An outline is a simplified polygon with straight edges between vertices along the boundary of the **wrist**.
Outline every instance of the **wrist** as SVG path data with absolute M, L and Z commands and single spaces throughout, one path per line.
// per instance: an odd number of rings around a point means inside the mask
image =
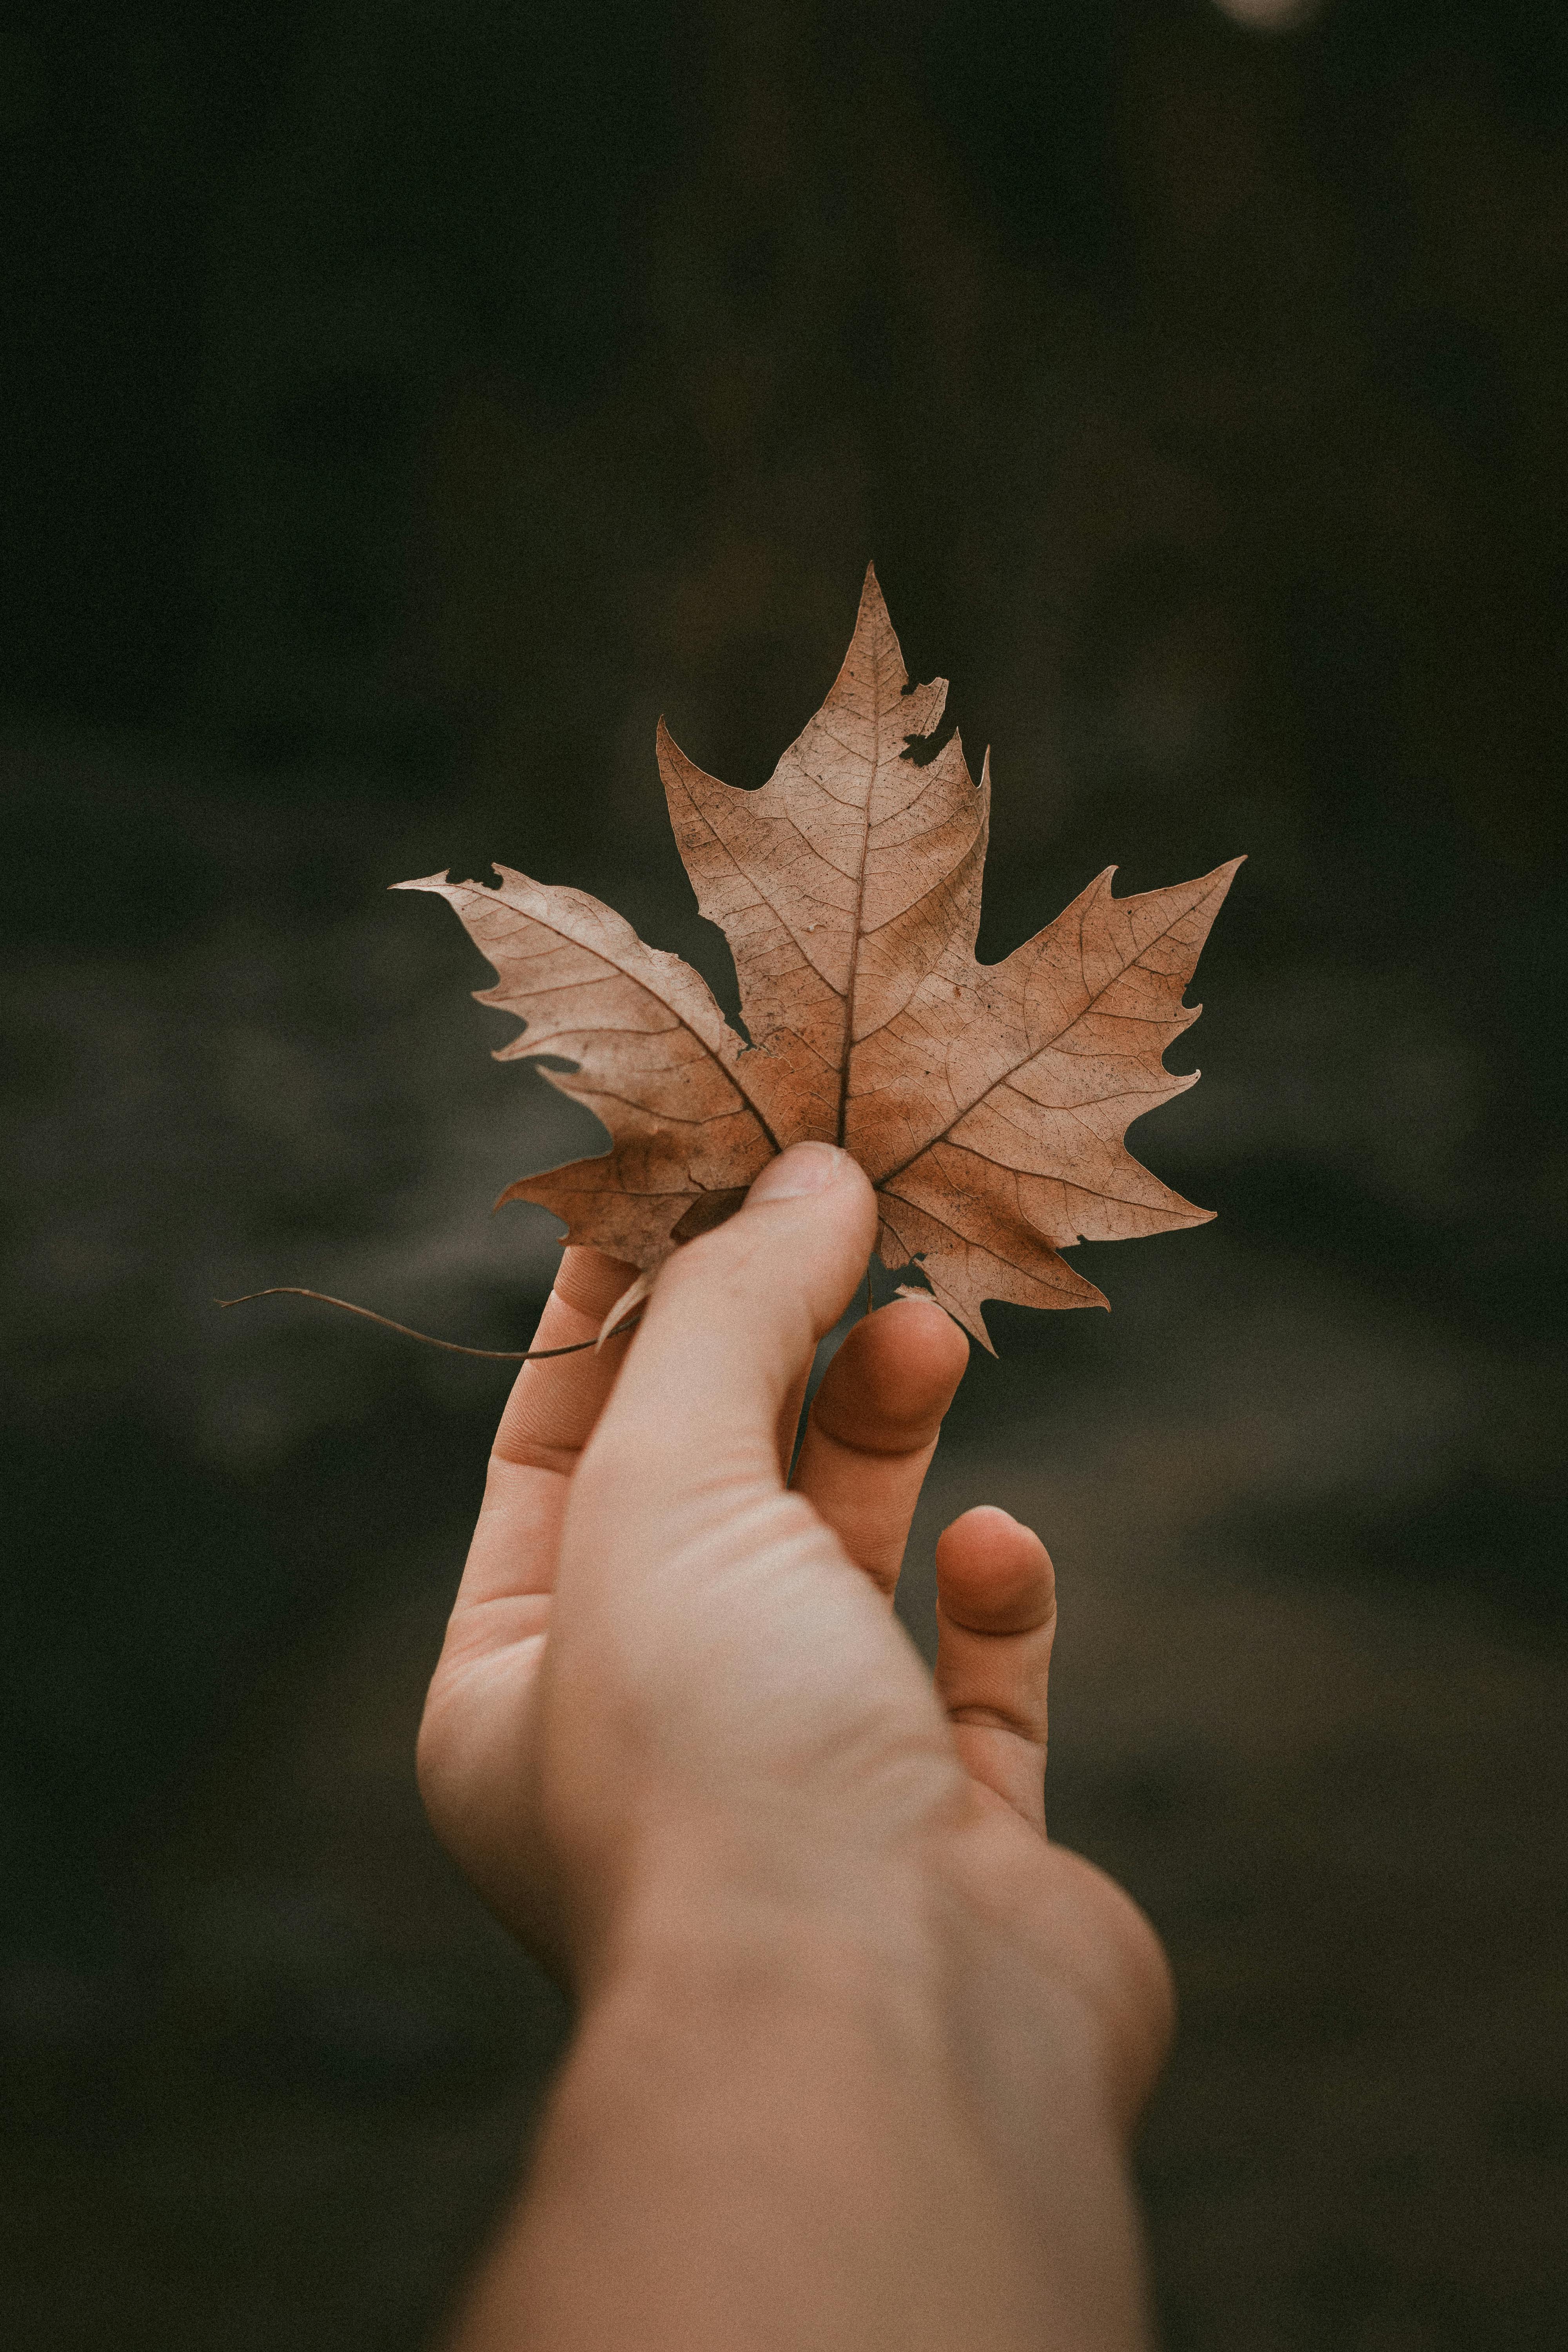
M 770 2035 L 806 2032 L 863 2041 L 941 2083 L 1009 2168 L 1026 2152 L 1046 2116 L 1068 2105 L 1080 2119 L 1103 2116 L 1107 2136 L 1121 2147 L 1155 2069 L 1127 2052 L 1138 2034 L 1122 2022 L 1119 1986 L 1108 1992 L 1063 1929 L 1042 1947 L 1037 1917 L 1021 1917 L 985 1902 L 963 1839 L 941 1836 L 896 1853 L 844 1855 L 817 1839 L 807 1851 L 789 1842 L 698 1843 L 652 1859 L 581 1989 L 584 2033 L 608 2017 L 691 2021 L 698 2034 L 723 2016 L 763 2021 Z M 1089 1869 L 1065 1854 L 1064 1868 Z
M 740 2341 L 809 2341 L 835 2352 L 949 2352 L 962 2343 L 1024 2352 L 1051 2342 L 1126 2352 L 1145 2343 L 1141 2250 L 1121 2143 L 1089 2011 L 1076 1990 L 1030 1965 L 1026 1942 L 963 1889 L 962 1868 L 929 1841 L 855 1854 L 821 1839 L 805 1845 L 688 1838 L 647 1858 L 595 1945 L 570 2054 L 549 2107 L 523 2208 L 477 2288 L 465 2347 L 527 2341 L 595 2347 L 626 2339 L 630 2312 L 650 2352 L 715 2352 Z
M 755 1834 L 665 1841 L 637 1873 L 581 1991 L 584 2021 L 608 2005 L 654 2000 L 691 2014 L 730 2003 L 758 2003 L 771 2012 L 827 2011 L 899 2018 L 907 2031 L 928 2035 L 941 2024 L 946 1972 L 928 1875 L 909 1859 L 837 1855 L 824 1842 Z
M 542 2239 L 589 2200 L 627 2215 L 657 2214 L 629 2258 L 638 2276 L 666 2261 L 713 2276 L 705 2234 L 722 2240 L 727 2273 L 755 2283 L 763 2308 L 784 2308 L 800 2291 L 802 2247 L 814 2249 L 823 2287 L 858 2274 L 877 2250 L 868 2305 L 823 2343 L 1031 2347 L 1047 2341 L 1129 2347 L 1142 2342 L 1142 2260 L 1120 2133 L 1092 2018 L 1077 1993 L 1031 1968 L 1014 1939 L 955 1894 L 950 1872 L 931 1863 L 881 1863 L 823 1895 L 821 1869 L 752 1847 L 745 1858 L 690 1853 L 648 1874 L 647 1900 L 629 1906 L 584 1998 L 574 2043 L 553 2103 L 533 2203 Z M 753 2331 L 731 2314 L 671 2329 L 682 2346 L 749 2340 Z

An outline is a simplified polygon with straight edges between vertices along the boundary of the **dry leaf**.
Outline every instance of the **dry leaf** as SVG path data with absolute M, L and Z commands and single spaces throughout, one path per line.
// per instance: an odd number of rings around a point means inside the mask
M 868 572 L 850 650 L 826 701 L 760 790 L 732 789 L 692 766 L 659 724 L 658 757 L 675 833 L 702 911 L 723 929 L 734 959 L 748 1042 L 731 1028 L 703 981 L 679 958 L 647 947 L 622 918 L 588 895 L 498 867 L 498 889 L 434 877 L 396 887 L 437 891 L 451 902 L 499 978 L 478 1000 L 515 1013 L 527 1027 L 498 1057 L 560 1057 L 574 1066 L 545 1074 L 599 1116 L 614 1139 L 610 1153 L 518 1181 L 500 1197 L 541 1202 L 566 1223 L 570 1241 L 595 1244 L 651 1273 L 674 1247 L 727 1218 L 767 1159 L 794 1140 L 827 1139 L 851 1150 L 877 1188 L 881 1215 L 878 1251 L 889 1267 L 917 1259 L 935 1297 L 987 1348 L 984 1299 L 1053 1307 L 1106 1303 L 1058 1254 L 1079 1239 L 1126 1239 L 1208 1220 L 1141 1166 L 1123 1142 L 1129 1122 L 1196 1082 L 1164 1071 L 1163 1052 L 1198 1016 L 1181 999 L 1239 858 L 1195 882 L 1115 899 L 1108 868 L 1049 927 L 995 966 L 975 961 L 989 798 L 989 757 L 975 788 L 957 734 L 925 765 L 910 754 L 941 722 L 947 681 L 911 688 L 873 570 Z

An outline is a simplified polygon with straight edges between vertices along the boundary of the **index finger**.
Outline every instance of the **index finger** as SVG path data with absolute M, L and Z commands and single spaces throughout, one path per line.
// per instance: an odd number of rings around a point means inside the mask
M 568 1470 L 591 1433 L 626 1352 L 624 1338 L 595 1350 L 592 1345 L 612 1307 L 637 1277 L 637 1268 L 592 1247 L 568 1246 L 532 1344 L 542 1349 L 581 1347 L 582 1352 L 521 1365 L 504 1409 L 491 1453 L 499 1460 L 528 1466 Z
M 624 1361 L 628 1339 L 622 1337 L 595 1350 L 592 1344 L 609 1311 L 635 1275 L 635 1270 L 593 1248 L 569 1247 L 534 1338 L 542 1348 L 582 1346 L 582 1352 L 521 1365 L 510 1392 L 491 1450 L 478 1521 L 454 1606 L 454 1623 L 472 1624 L 471 1612 L 486 1606 L 487 1639 L 502 1640 L 510 1630 L 487 1607 L 498 1600 L 548 1592 L 554 1582 L 556 1548 L 568 1481 Z

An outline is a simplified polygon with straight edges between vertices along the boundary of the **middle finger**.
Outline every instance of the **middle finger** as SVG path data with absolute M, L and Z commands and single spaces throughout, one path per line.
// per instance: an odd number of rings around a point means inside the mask
M 895 1589 L 910 1528 L 942 1420 L 967 1364 L 968 1344 L 961 1330 L 933 1301 L 906 1297 L 880 1309 L 856 1324 L 829 1367 L 814 1402 L 793 1483 L 833 1529 L 855 1561 L 890 1599 Z

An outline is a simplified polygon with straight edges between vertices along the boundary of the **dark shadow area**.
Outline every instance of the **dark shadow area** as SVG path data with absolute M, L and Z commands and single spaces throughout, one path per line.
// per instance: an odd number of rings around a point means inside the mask
M 220 1313 L 214 1298 L 301 1282 L 479 1347 L 523 1347 L 557 1256 L 548 1216 L 489 1204 L 515 1176 L 595 1148 L 595 1125 L 532 1072 L 489 1059 L 509 1024 L 468 998 L 488 977 L 444 909 L 386 887 L 497 859 L 598 892 L 736 1005 L 733 975 L 670 840 L 652 755 L 658 714 L 703 769 L 756 785 L 828 688 L 873 556 L 914 677 L 945 674 L 973 772 L 990 743 L 995 803 L 981 952 L 1002 957 L 1111 863 L 1126 893 L 1247 857 L 1192 992 L 1209 1010 L 1171 1058 L 1204 1082 L 1131 1131 L 1133 1150 L 1217 1223 L 1077 1257 L 1110 1315 L 996 1310 L 952 1415 L 904 1606 L 920 1633 L 941 1515 L 993 1494 L 1042 1526 L 1063 1576 L 1052 1823 L 1126 1877 L 1171 1941 L 1186 2030 L 1144 2160 L 1172 2352 L 1532 2352 L 1561 2326 L 1567 1580 L 1563 824 L 1568 35 L 1549 0 L 1330 0 L 1270 33 L 1205 0 L 725 4 L 52 5 L 3 32 L 0 734 L 9 899 L 0 1006 L 6 1567 L 0 1587 L 0 2012 L 7 2342 L 37 2352 L 416 2347 L 519 2163 L 563 2017 L 434 1849 L 412 1788 L 412 1740 L 507 1377 L 286 1300 Z

